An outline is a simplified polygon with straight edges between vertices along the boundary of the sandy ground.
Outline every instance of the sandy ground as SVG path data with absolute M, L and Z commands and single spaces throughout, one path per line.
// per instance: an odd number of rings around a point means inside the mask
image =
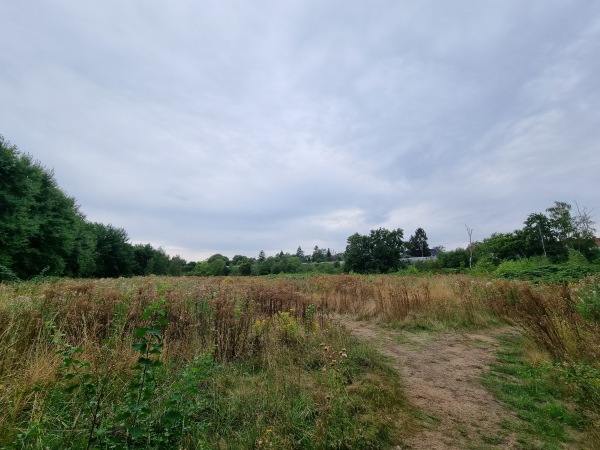
M 406 394 L 409 400 L 419 411 L 422 416 L 423 427 L 415 434 L 407 438 L 397 449 L 426 449 L 430 450 L 447 449 L 465 449 L 520 448 L 515 437 L 501 427 L 503 420 L 517 421 L 482 385 L 480 380 L 482 373 L 494 360 L 498 343 L 495 335 L 514 332 L 509 328 L 500 328 L 473 333 L 463 332 L 440 333 L 399 331 L 383 329 L 370 322 L 355 321 L 347 317 L 339 317 L 339 321 L 354 334 L 373 343 L 385 354 L 393 358 L 401 375 Z

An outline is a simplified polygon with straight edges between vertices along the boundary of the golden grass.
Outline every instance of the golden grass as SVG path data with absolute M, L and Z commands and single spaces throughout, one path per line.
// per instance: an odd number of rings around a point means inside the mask
M 140 317 L 145 307 L 163 296 L 168 303 L 169 326 L 166 332 L 166 358 L 191 359 L 198 349 L 213 349 L 218 360 L 231 360 L 252 353 L 256 338 L 255 321 L 290 311 L 298 319 L 306 318 L 309 305 L 315 307 L 314 318 L 323 327 L 330 312 L 347 313 L 401 325 L 443 323 L 453 326 L 484 326 L 497 323 L 498 317 L 524 327 L 548 351 L 555 357 L 592 352 L 596 356 L 597 349 L 589 342 L 589 335 L 598 331 L 597 325 L 581 319 L 573 307 L 573 296 L 570 287 L 534 286 L 519 282 L 489 281 L 460 275 L 419 277 L 387 276 L 324 275 L 306 278 L 164 278 L 152 277 L 129 279 L 83 281 L 67 280 L 37 285 L 31 284 L 0 284 L 0 379 L 25 370 L 37 356 L 52 351 L 52 333 L 47 324 L 51 322 L 71 345 L 84 347 L 92 359 L 102 357 L 100 350 L 104 339 L 113 334 L 113 347 L 120 345 L 119 352 L 127 350 L 132 330 L 140 324 Z
M 539 347 L 550 354 L 554 359 L 573 362 L 580 361 L 594 364 L 598 366 L 600 361 L 600 349 L 598 345 L 598 336 L 600 336 L 600 323 L 584 319 L 576 308 L 576 296 L 577 286 L 557 285 L 537 286 L 524 283 L 496 282 L 490 290 L 490 305 L 498 316 L 509 322 L 523 327 L 529 337 L 533 339 Z

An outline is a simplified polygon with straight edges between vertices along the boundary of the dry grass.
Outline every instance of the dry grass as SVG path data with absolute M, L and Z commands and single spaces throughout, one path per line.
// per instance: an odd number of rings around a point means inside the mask
M 578 286 L 556 285 L 539 286 L 520 282 L 497 282 L 490 289 L 490 304 L 496 313 L 506 321 L 522 326 L 530 337 L 537 343 L 539 347 L 550 354 L 554 359 L 571 362 L 580 361 L 596 364 L 600 363 L 600 351 L 597 338 L 600 334 L 600 324 L 583 318 L 576 308 L 576 302 L 574 294 Z
M 433 324 L 444 324 L 444 326 L 485 326 L 497 322 L 496 318 L 488 303 L 486 283 L 478 279 L 462 276 L 441 276 L 417 277 L 395 276 L 375 276 L 369 277 L 340 275 L 320 278 L 312 281 L 317 286 L 312 295 L 325 310 L 353 314 L 366 318 L 374 318 L 382 322 L 410 326 Z
M 61 360 L 52 341 L 55 331 L 63 333 L 65 342 L 83 349 L 82 358 L 89 362 L 93 370 L 104 370 L 114 374 L 125 373 L 134 365 L 137 357 L 131 348 L 133 330 L 143 324 L 140 318 L 145 308 L 162 297 L 167 301 L 168 327 L 165 332 L 164 360 L 176 365 L 191 361 L 200 353 L 210 353 L 216 361 L 225 362 L 257 357 L 268 366 L 275 366 L 281 348 L 291 348 L 311 333 L 324 332 L 330 327 L 329 313 L 348 313 L 400 326 L 416 327 L 483 327 L 496 324 L 501 320 L 522 326 L 538 346 L 529 350 L 532 358 L 542 362 L 551 358 L 569 362 L 583 361 L 599 368 L 600 354 L 597 343 L 600 332 L 599 323 L 583 319 L 574 307 L 576 286 L 534 286 L 520 282 L 490 281 L 464 276 L 430 276 L 424 277 L 335 275 L 303 278 L 165 278 L 153 277 L 129 279 L 84 281 L 64 280 L 38 284 L 0 284 L 0 410 L 9 412 L 0 417 L 0 428 L 14 428 L 16 418 L 25 411 L 33 421 L 44 403 L 44 391 L 39 388 L 55 381 Z
M 452 326 L 485 326 L 498 322 L 498 317 L 524 327 L 542 348 L 555 357 L 565 359 L 577 354 L 598 358 L 598 349 L 592 338 L 600 331 L 597 323 L 584 320 L 575 310 L 572 289 L 567 286 L 532 286 L 524 283 L 501 281 L 492 282 L 464 276 L 435 276 L 425 277 L 336 275 L 294 279 L 290 278 L 265 279 L 251 278 L 139 278 L 130 280 L 62 281 L 37 285 L 17 284 L 0 286 L 0 380 L 28 370 L 41 356 L 52 352 L 52 334 L 46 323 L 53 322 L 70 344 L 83 347 L 91 359 L 103 357 L 98 349 L 111 332 L 124 350 L 128 348 L 128 340 L 145 307 L 163 296 L 168 302 L 169 327 L 166 331 L 166 357 L 188 360 L 201 349 L 212 349 L 217 360 L 231 360 L 244 357 L 256 350 L 256 321 L 290 311 L 298 319 L 305 318 L 310 304 L 315 310 L 312 318 L 324 326 L 329 312 L 349 313 L 383 322 L 410 325 L 439 322 Z M 120 321 L 115 319 L 120 304 L 122 308 Z

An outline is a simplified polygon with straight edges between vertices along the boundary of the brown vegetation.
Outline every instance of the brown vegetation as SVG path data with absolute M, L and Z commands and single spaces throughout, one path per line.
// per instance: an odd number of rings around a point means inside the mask
M 44 394 L 38 388 L 55 380 L 61 361 L 53 341 L 59 331 L 64 341 L 83 350 L 80 357 L 93 367 L 103 367 L 110 372 L 125 373 L 136 361 L 136 353 L 131 349 L 133 331 L 144 324 L 141 318 L 146 307 L 162 299 L 167 302 L 168 327 L 164 332 L 164 348 L 161 358 L 176 365 L 191 361 L 200 353 L 209 354 L 218 362 L 234 361 L 257 356 L 268 363 L 274 340 L 292 347 L 298 338 L 330 327 L 329 314 L 347 313 L 404 328 L 443 329 L 492 326 L 504 321 L 521 326 L 535 342 L 557 360 L 569 362 L 583 362 L 600 369 L 597 337 L 600 333 L 598 321 L 583 319 L 576 306 L 579 285 L 537 286 L 520 282 L 491 281 L 465 276 L 425 276 L 421 277 L 336 275 L 293 278 L 161 278 L 107 279 L 92 281 L 61 280 L 38 284 L 0 284 L 0 404 L 7 413 L 0 418 L 0 427 L 14 427 L 18 416 L 25 410 L 33 418 Z

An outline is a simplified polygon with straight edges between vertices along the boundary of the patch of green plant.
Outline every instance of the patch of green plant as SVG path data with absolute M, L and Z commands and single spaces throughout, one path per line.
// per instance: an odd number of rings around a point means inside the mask
M 506 336 L 501 338 L 502 348 L 497 353 L 498 360 L 484 376 L 484 383 L 488 389 L 513 411 L 519 420 L 518 424 L 511 423 L 505 424 L 506 428 L 517 432 L 519 441 L 523 448 L 539 448 L 558 449 L 573 442 L 573 431 L 585 432 L 591 425 L 586 408 L 578 400 L 573 387 L 581 382 L 581 378 L 571 380 L 565 384 L 565 372 L 561 365 L 545 363 L 534 366 L 525 360 L 523 350 L 524 336 Z
M 420 318 L 418 317 L 403 321 L 394 321 L 380 326 L 396 330 L 400 330 L 414 333 L 425 332 L 441 332 L 457 330 L 467 330 L 482 329 L 488 327 L 493 327 L 502 324 L 501 320 L 490 314 L 481 315 L 476 322 L 469 317 L 462 317 L 458 315 L 454 317 L 430 318 Z
M 109 336 L 103 340 L 102 351 L 105 363 L 99 367 L 92 368 L 89 362 L 80 359 L 84 350 L 67 342 L 64 335 L 51 320 L 46 326 L 53 335 L 52 342 L 62 360 L 56 383 L 47 386 L 37 414 L 32 411 L 27 411 L 29 419 L 21 422 L 13 445 L 18 448 L 98 448 L 127 449 L 140 448 L 163 449 L 177 447 L 183 436 L 193 425 L 196 429 L 202 426 L 203 420 L 195 414 L 202 400 L 197 398 L 197 386 L 208 374 L 212 365 L 212 355 L 202 355 L 179 368 L 166 368 L 161 358 L 164 345 L 164 333 L 168 323 L 166 307 L 170 306 L 161 295 L 159 300 L 145 307 L 141 319 L 146 325 L 134 329 L 132 350 L 138 353 L 137 363 L 126 373 L 115 373 L 111 368 L 111 358 L 117 355 L 111 351 L 121 333 L 127 311 L 125 301 L 116 307 Z
M 577 301 L 575 305 L 576 309 L 587 319 L 593 322 L 600 324 L 600 276 L 592 276 L 582 282 L 576 289 Z
M 583 279 L 591 274 L 600 272 L 600 266 L 590 263 L 576 251 L 571 251 L 569 259 L 566 263 L 554 264 L 544 258 L 529 258 L 516 261 L 508 260 L 501 263 L 494 272 L 494 276 L 498 278 L 549 283 L 561 283 Z
M 2 264 L 0 264 L 0 282 L 16 282 L 20 281 L 19 277 L 8 267 Z
M 216 367 L 206 385 L 205 396 L 209 399 L 203 414 L 207 419 L 207 426 L 201 431 L 189 433 L 189 442 L 202 442 L 208 449 L 225 445 L 229 448 L 333 449 L 350 448 L 389 448 L 398 438 L 397 418 L 400 411 L 407 408 L 399 383 L 398 375 L 387 361 L 371 347 L 345 334 L 332 331 L 317 339 L 310 338 L 301 345 L 296 344 L 268 350 L 268 354 Z

